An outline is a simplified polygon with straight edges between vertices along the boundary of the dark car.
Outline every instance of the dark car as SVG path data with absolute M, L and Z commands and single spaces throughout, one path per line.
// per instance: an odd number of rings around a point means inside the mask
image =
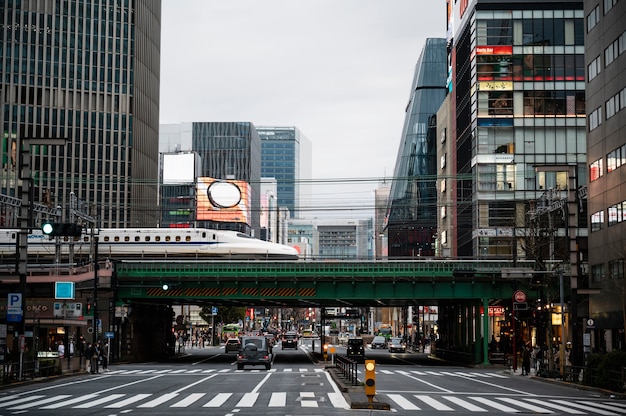
M 298 347 L 298 338 L 297 333 L 292 331 L 287 331 L 283 336 L 281 342 L 281 349 L 290 348 L 297 349 Z
M 375 336 L 372 341 L 371 344 L 371 348 L 374 349 L 382 349 L 386 347 L 387 342 L 385 337 L 381 336 Z
M 242 370 L 246 364 L 254 366 L 259 365 L 265 366 L 266 370 L 271 369 L 271 354 L 268 340 L 263 336 L 244 336 L 241 340 L 240 348 L 237 357 L 237 369 Z
M 358 362 L 363 361 L 365 357 L 364 350 L 364 343 L 362 338 L 349 338 L 347 344 L 347 357 L 354 360 Z
M 226 340 L 225 347 L 225 353 L 234 352 L 238 352 L 240 348 L 240 342 L 238 338 L 230 338 Z

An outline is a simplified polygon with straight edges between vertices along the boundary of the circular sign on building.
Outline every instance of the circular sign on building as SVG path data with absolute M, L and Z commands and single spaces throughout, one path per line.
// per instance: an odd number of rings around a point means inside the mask
M 514 292 L 513 297 L 514 301 L 520 303 L 526 302 L 527 299 L 526 294 L 526 293 L 520 290 L 518 290 Z

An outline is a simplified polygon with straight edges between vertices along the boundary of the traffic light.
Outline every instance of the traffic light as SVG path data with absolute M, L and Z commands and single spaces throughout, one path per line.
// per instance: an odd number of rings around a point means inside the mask
M 375 364 L 375 360 L 365 360 L 365 393 L 368 398 L 368 402 L 372 402 L 376 392 L 375 379 L 376 381 Z
M 63 223 L 47 222 L 42 225 L 42 230 L 45 235 L 52 237 L 59 236 L 80 237 L 82 233 L 82 226 L 75 223 Z

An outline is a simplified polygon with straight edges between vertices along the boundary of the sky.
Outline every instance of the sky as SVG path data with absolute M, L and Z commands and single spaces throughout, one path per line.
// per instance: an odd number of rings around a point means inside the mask
M 302 204 L 322 206 L 343 201 L 340 205 L 373 207 L 373 191 L 383 179 L 393 177 L 416 62 L 427 38 L 445 37 L 445 1 L 438 0 L 162 0 L 160 124 L 197 121 L 251 122 L 256 126 L 295 126 L 312 142 L 312 200 Z M 355 208 L 348 216 L 363 218 Z

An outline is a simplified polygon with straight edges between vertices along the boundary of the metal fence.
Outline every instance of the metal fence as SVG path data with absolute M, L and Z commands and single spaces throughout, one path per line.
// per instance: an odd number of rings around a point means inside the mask
M 336 355 L 335 359 L 335 363 L 336 367 L 349 384 L 355 387 L 359 383 L 357 375 L 357 362 L 349 358 L 340 355 Z
M 44 359 L 46 360 L 23 361 L 20 366 L 20 362 L 11 362 L 3 364 L 0 368 L 0 384 L 4 385 L 25 380 L 30 380 L 41 377 L 47 377 L 60 374 L 62 373 L 61 362 L 57 359 Z

